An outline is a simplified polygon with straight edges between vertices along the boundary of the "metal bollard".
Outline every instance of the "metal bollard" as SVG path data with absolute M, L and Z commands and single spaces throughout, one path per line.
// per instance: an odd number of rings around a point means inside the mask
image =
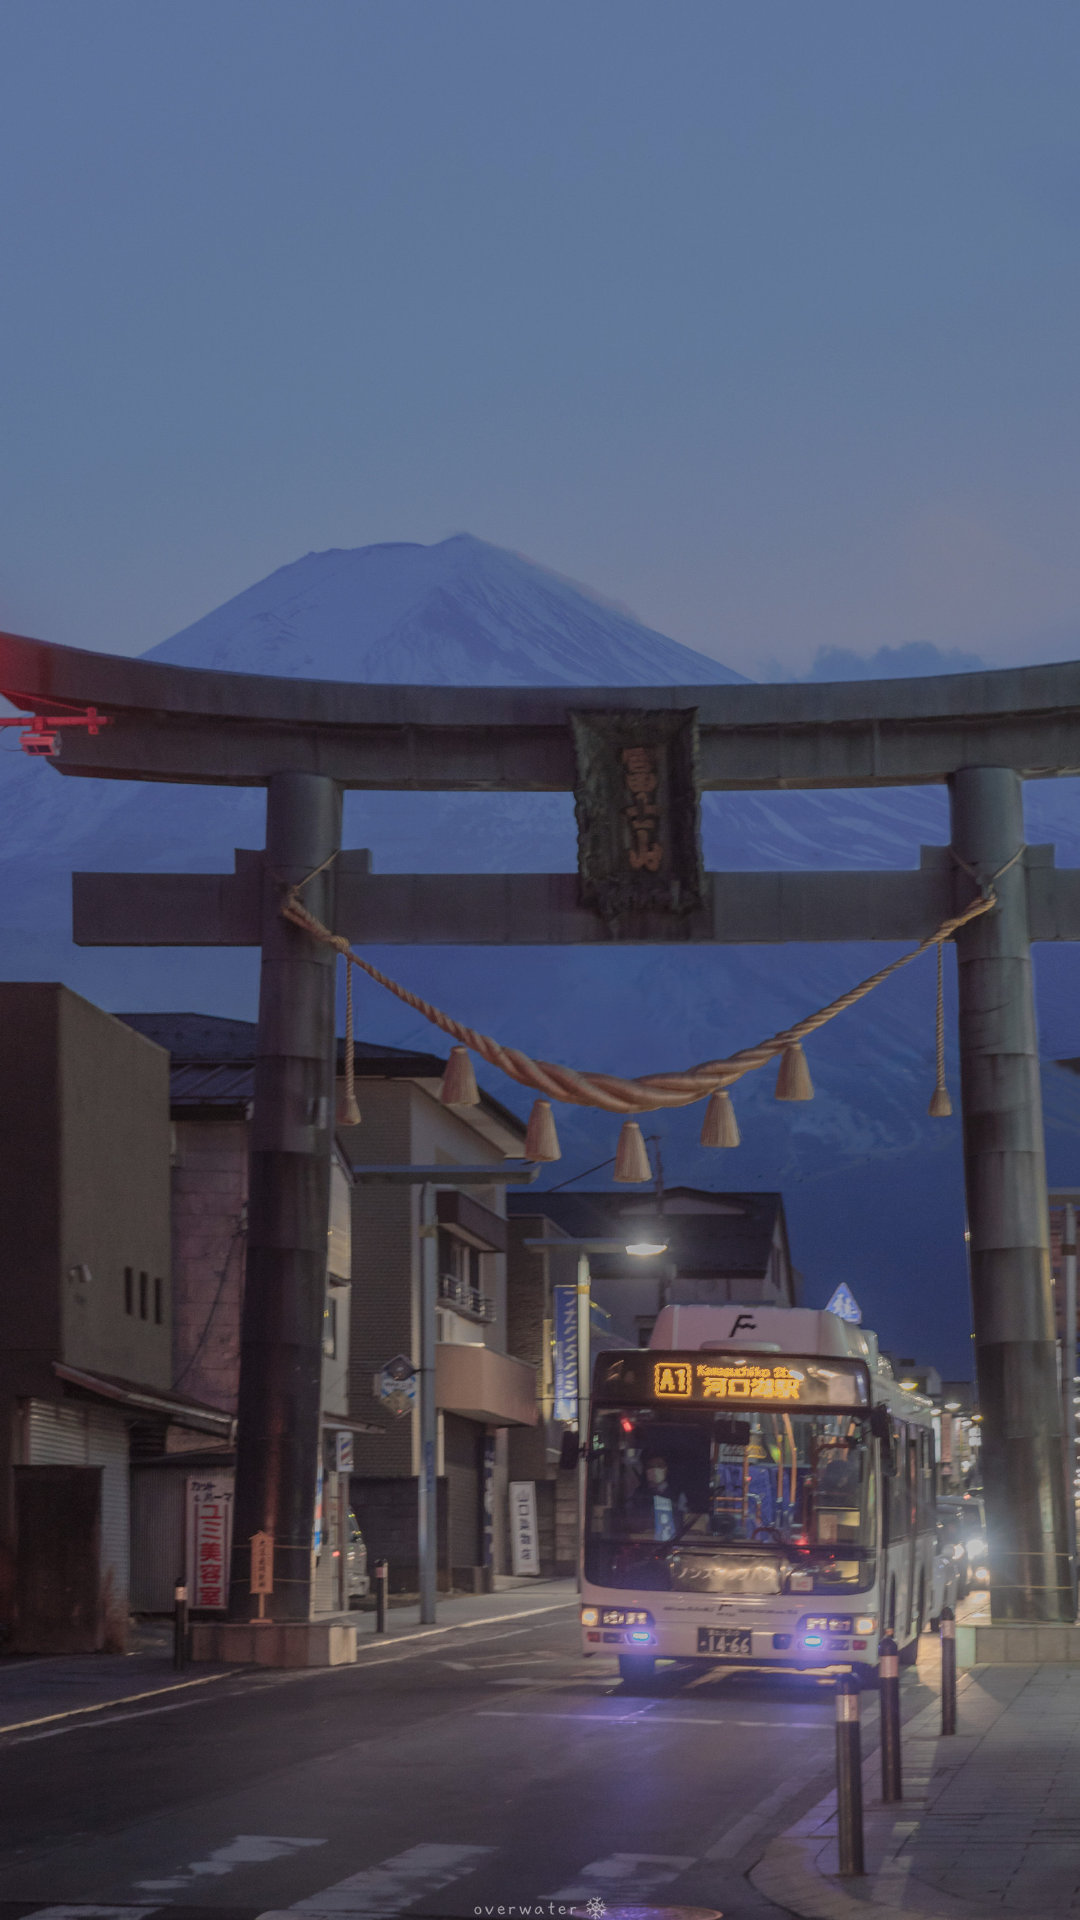
M 956 1699 L 957 1676 L 956 1671 L 956 1625 L 954 1611 L 946 1606 L 942 1611 L 939 1624 L 941 1653 L 942 1707 L 942 1735 L 955 1735 L 957 1706 Z
M 188 1652 L 188 1590 L 184 1580 L 177 1580 L 174 1590 L 174 1641 L 173 1664 L 176 1671 L 183 1671 L 187 1664 Z
M 382 1633 L 386 1632 L 386 1614 L 389 1567 L 386 1558 L 375 1562 L 375 1591 L 376 1613 L 375 1632 Z
M 864 1874 L 864 1855 L 859 1706 L 859 1684 L 855 1675 L 840 1675 L 836 1685 L 836 1749 L 839 1874 L 845 1876 Z
M 896 1641 L 890 1633 L 879 1642 L 878 1672 L 879 1676 L 882 1799 L 886 1804 L 902 1801 L 901 1734 L 898 1649 Z

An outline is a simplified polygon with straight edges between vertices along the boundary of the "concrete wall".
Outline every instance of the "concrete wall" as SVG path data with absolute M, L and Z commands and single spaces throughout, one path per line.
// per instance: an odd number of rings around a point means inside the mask
M 5 1251 L 0 1283 L 0 1384 L 19 1394 L 57 1394 L 53 1359 L 150 1384 L 168 1387 L 171 1379 L 171 1262 L 169 1236 L 168 1057 L 160 1048 L 60 985 L 1 983 L 0 988 L 0 1245 Z M 125 1312 L 125 1268 L 133 1272 L 133 1313 Z M 140 1312 L 140 1274 L 147 1274 L 145 1319 Z
M 235 1411 L 239 1373 L 240 1331 L 246 1238 L 247 1168 L 247 1125 L 241 1118 L 225 1120 L 179 1119 L 174 1123 L 172 1190 L 174 1297 L 174 1383 L 180 1392 L 226 1411 Z
M 174 1296 L 173 1385 L 188 1396 L 233 1413 L 237 1403 L 245 1264 L 248 1181 L 248 1126 L 243 1117 L 181 1117 L 173 1122 L 172 1197 Z M 336 1354 L 322 1356 L 322 1406 L 333 1413 L 348 1414 L 351 1287 L 346 1284 L 330 1289 L 336 1307 L 337 1339 Z M 349 1181 L 336 1159 L 331 1168 L 331 1226 L 328 1254 L 333 1271 L 347 1281 L 349 1250 Z
M 352 1313 L 349 1378 L 350 1412 L 355 1419 L 378 1420 L 386 1432 L 378 1437 L 357 1435 L 355 1446 L 356 1471 L 379 1478 L 414 1473 L 412 1422 L 408 1416 L 396 1418 L 385 1413 L 374 1398 L 373 1374 L 397 1353 L 416 1355 L 417 1191 L 408 1187 L 372 1187 L 357 1183 L 352 1193 Z M 362 1081 L 357 1089 L 363 1118 L 359 1127 L 339 1130 L 351 1162 L 406 1164 L 411 1156 L 411 1087 L 407 1081 Z

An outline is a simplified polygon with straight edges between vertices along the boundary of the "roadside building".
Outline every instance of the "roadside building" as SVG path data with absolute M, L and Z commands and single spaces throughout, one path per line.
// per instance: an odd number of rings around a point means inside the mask
M 119 1015 L 120 1020 L 167 1053 L 172 1235 L 172 1385 L 233 1418 L 237 1409 L 247 1224 L 248 1136 L 254 1091 L 255 1024 L 216 1016 L 168 1012 Z M 323 1443 L 319 1509 L 317 1606 L 328 1613 L 348 1605 L 343 1547 L 348 1513 L 348 1465 L 354 1434 L 348 1402 L 351 1298 L 351 1175 L 341 1143 L 335 1139 L 332 1152 L 321 1393 Z M 167 1432 L 164 1447 L 142 1448 L 132 1484 L 138 1524 L 133 1537 L 133 1604 L 137 1610 L 160 1611 L 171 1605 L 175 1575 L 193 1555 L 187 1536 L 201 1492 L 231 1508 L 234 1463 L 231 1449 L 200 1460 L 200 1446 L 221 1450 L 220 1436 L 193 1446 L 191 1433 Z M 191 1567 L 193 1605 L 225 1606 L 224 1584 L 200 1590 Z
M 506 1189 L 498 1183 L 453 1187 L 454 1166 L 489 1166 L 523 1154 L 524 1126 L 502 1104 L 483 1092 L 476 1106 L 450 1108 L 438 1099 L 446 1059 L 432 1054 L 358 1044 L 355 1059 L 362 1124 L 341 1133 L 354 1166 L 386 1164 L 444 1167 L 448 1184 L 434 1193 L 437 1308 L 436 1366 L 439 1580 L 442 1587 L 483 1587 L 495 1573 L 509 1571 L 507 1524 L 509 1434 L 536 1424 L 536 1366 L 519 1356 L 508 1334 Z M 420 1460 L 419 1408 L 390 1414 L 376 1392 L 376 1374 L 397 1357 L 418 1366 L 423 1251 L 421 1186 L 369 1185 L 358 1179 L 353 1191 L 353 1269 L 355 1293 L 350 1400 L 353 1415 L 385 1429 L 379 1437 L 359 1437 L 353 1499 L 371 1555 L 389 1559 L 393 1587 L 407 1591 L 417 1586 L 417 1503 Z
M 230 1420 L 172 1387 L 173 1310 L 169 1225 L 168 1059 L 161 1049 L 60 984 L 1 983 L 0 988 L 0 1431 L 0 1620 L 14 1649 L 29 1652 L 123 1650 L 129 1614 L 129 1442 L 162 1448 L 171 1433 L 180 1444 L 228 1441 Z
M 446 1060 L 434 1055 L 356 1041 L 354 1059 L 362 1124 L 336 1131 L 333 1160 L 323 1385 L 325 1512 L 329 1525 L 347 1488 L 372 1558 L 388 1557 L 396 1590 L 416 1588 L 419 1433 L 417 1410 L 395 1416 L 375 1393 L 374 1376 L 393 1358 L 419 1364 L 421 1188 L 353 1185 L 351 1164 L 443 1165 L 451 1181 L 454 1164 L 484 1165 L 522 1154 L 524 1129 L 514 1116 L 486 1094 L 475 1108 L 447 1108 L 438 1098 Z M 244 1269 L 248 1127 L 254 1091 L 255 1024 L 211 1016 L 163 1013 L 122 1017 L 170 1053 L 175 1379 L 178 1386 L 232 1414 L 237 1402 Z M 508 1351 L 505 1257 L 508 1237 L 502 1186 L 436 1192 L 436 1239 L 439 1565 L 441 1584 L 473 1586 L 506 1565 L 507 1427 L 536 1421 L 535 1372 Z M 136 1594 L 147 1608 L 161 1604 L 177 1549 L 160 1539 Z M 176 1515 L 181 1467 L 198 1467 L 194 1460 L 155 1467 L 153 1479 Z M 338 1433 L 352 1437 L 353 1470 L 337 1479 L 334 1460 Z M 336 1603 L 323 1577 L 334 1556 L 331 1541 L 319 1560 L 321 1601 Z M 230 1476 L 227 1457 L 214 1470 Z

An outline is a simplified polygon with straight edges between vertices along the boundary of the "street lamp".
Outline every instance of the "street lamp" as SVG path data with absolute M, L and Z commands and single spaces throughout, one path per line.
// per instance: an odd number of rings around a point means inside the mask
M 584 1540 L 586 1462 L 591 1383 L 591 1278 L 590 1255 L 625 1253 L 636 1258 L 647 1258 L 667 1251 L 668 1245 L 662 1229 L 644 1226 L 636 1230 L 635 1240 L 554 1238 L 527 1238 L 524 1243 L 530 1250 L 542 1252 L 575 1252 L 577 1256 L 576 1298 L 577 1302 L 577 1375 L 578 1465 L 577 1493 L 579 1548 L 578 1583 L 581 1588 L 581 1552 Z
M 364 1184 L 421 1186 L 420 1365 L 420 1403 L 421 1469 L 418 1479 L 418 1565 L 421 1625 L 435 1624 L 436 1614 L 437 1566 L 436 1459 L 437 1414 L 435 1374 L 437 1275 L 437 1223 L 435 1213 L 435 1188 L 477 1185 L 525 1185 L 534 1183 L 541 1168 L 535 1162 L 510 1161 L 494 1165 L 361 1165 L 352 1167 L 353 1179 Z
M 647 1257 L 659 1255 L 667 1251 L 668 1243 L 666 1239 L 655 1238 L 643 1229 L 640 1238 L 633 1243 L 627 1243 L 625 1250 L 628 1255 L 639 1257 Z

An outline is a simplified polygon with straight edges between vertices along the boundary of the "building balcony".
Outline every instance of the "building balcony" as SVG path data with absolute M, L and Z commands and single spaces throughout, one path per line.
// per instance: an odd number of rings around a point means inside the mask
M 496 1317 L 495 1301 L 454 1273 L 443 1273 L 439 1275 L 438 1296 L 441 1303 L 448 1305 L 479 1323 L 491 1323 Z
M 436 1348 L 436 1405 L 442 1410 L 494 1426 L 535 1426 L 538 1416 L 535 1369 L 530 1365 L 478 1344 L 439 1343 Z

